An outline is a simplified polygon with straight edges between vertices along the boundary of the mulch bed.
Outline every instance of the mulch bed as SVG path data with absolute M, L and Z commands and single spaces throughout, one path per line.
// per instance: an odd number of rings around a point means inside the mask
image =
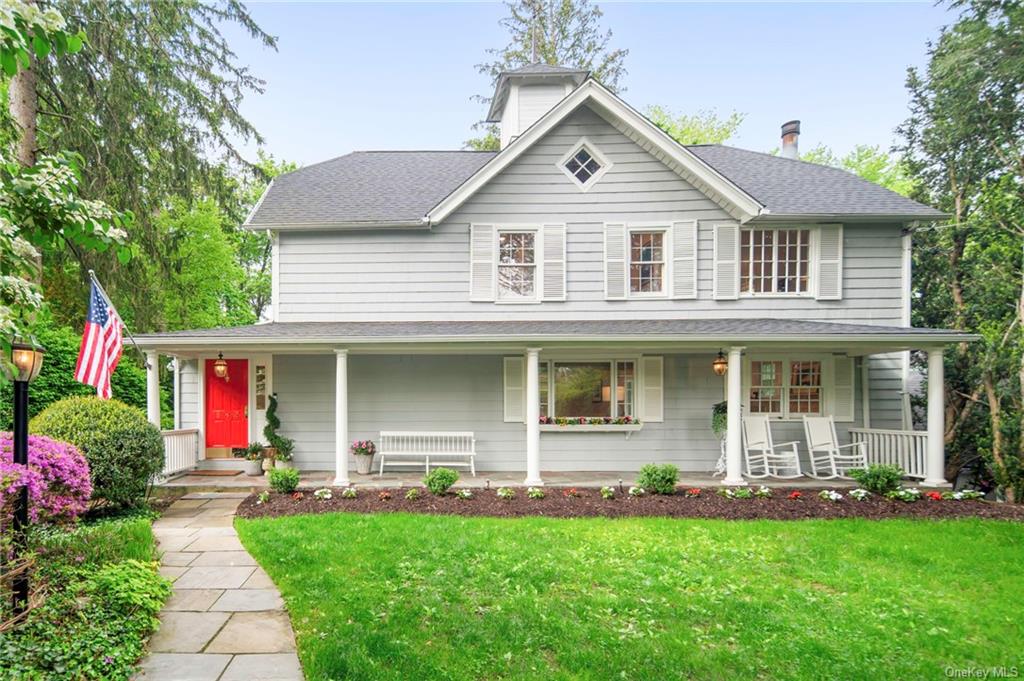
M 391 512 L 500 517 L 541 516 L 559 518 L 586 517 L 653 517 L 796 520 L 862 517 L 873 519 L 898 518 L 924 518 L 937 519 L 971 517 L 1024 521 L 1024 506 L 981 501 L 936 501 L 926 498 L 911 503 L 889 500 L 875 496 L 858 502 L 845 494 L 840 502 L 823 501 L 817 497 L 819 490 L 801 489 L 801 499 L 787 499 L 790 490 L 777 490 L 771 499 L 730 499 L 719 496 L 716 489 L 705 488 L 699 497 L 685 497 L 682 490 L 671 496 L 651 495 L 635 498 L 619 492 L 611 501 L 601 498 L 599 490 L 578 488 L 579 497 L 567 497 L 563 487 L 544 487 L 544 499 L 528 499 L 524 488 L 516 488 L 516 498 L 509 500 L 497 498 L 494 489 L 474 489 L 473 499 L 460 499 L 451 494 L 436 498 L 423 489 L 421 498 L 414 500 L 404 499 L 408 488 L 374 489 L 359 489 L 356 499 L 341 499 L 340 489 L 334 489 L 332 500 L 315 499 L 312 489 L 303 489 L 301 498 L 273 493 L 265 503 L 257 504 L 257 493 L 245 499 L 236 514 L 246 519 L 332 512 L 374 513 Z M 381 500 L 381 492 L 390 493 L 390 499 Z

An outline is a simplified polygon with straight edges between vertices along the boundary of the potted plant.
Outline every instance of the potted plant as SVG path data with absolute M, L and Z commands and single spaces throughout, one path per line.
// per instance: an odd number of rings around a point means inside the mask
M 294 441 L 278 434 L 277 429 L 282 425 L 276 413 L 278 404 L 276 394 L 270 394 L 265 417 L 266 421 L 263 433 L 269 447 L 265 453 L 264 465 L 263 469 L 267 471 L 271 468 L 287 468 L 291 466 L 292 455 L 294 448 Z M 269 457 L 270 464 L 265 464 Z
M 257 476 L 261 474 L 264 459 L 262 443 L 256 442 L 251 442 L 245 450 L 243 469 L 244 474 L 252 476 Z
M 291 439 L 277 436 L 276 441 L 276 448 L 275 468 L 279 469 L 292 467 L 292 455 L 294 447 L 294 441 Z
M 373 457 L 376 451 L 375 444 L 369 440 L 357 440 L 353 442 L 350 451 L 355 457 L 357 465 L 357 473 L 365 475 L 371 473 Z

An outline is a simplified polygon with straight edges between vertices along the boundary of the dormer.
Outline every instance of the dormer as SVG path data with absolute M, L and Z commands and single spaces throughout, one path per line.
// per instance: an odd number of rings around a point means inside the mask
M 500 145 L 504 148 L 587 79 L 589 70 L 573 69 L 545 64 L 532 64 L 510 71 L 503 72 L 499 75 L 486 122 L 500 123 Z

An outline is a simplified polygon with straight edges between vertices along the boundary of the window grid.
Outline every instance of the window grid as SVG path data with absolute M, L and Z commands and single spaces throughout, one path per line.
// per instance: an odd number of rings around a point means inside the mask
M 782 413 L 782 361 L 758 361 L 751 361 L 750 413 L 778 414 Z
M 790 368 L 789 412 L 795 414 L 819 414 L 821 410 L 821 361 L 792 361 Z
M 740 256 L 741 292 L 752 294 L 801 294 L 809 292 L 809 253 L 810 229 L 743 229 L 741 233 Z
M 635 231 L 630 233 L 630 292 L 636 294 L 661 294 L 664 289 L 664 231 Z
M 552 418 L 606 417 L 612 415 L 616 417 L 635 416 L 637 391 L 636 378 L 636 364 L 634 360 L 596 361 L 581 361 L 549 360 L 540 362 L 539 371 L 540 414 Z M 558 413 L 557 404 L 557 377 L 559 369 L 585 365 L 608 366 L 610 373 L 610 381 L 606 384 L 602 382 L 600 396 L 594 394 L 594 399 L 600 398 L 597 403 L 608 403 L 607 413 L 596 414 L 568 414 Z M 617 388 L 612 391 L 613 384 Z
M 822 362 L 818 360 L 750 360 L 749 413 L 766 414 L 786 418 L 796 415 L 820 415 L 823 411 L 823 389 Z
M 598 173 L 602 166 L 594 157 L 586 147 L 582 147 L 571 156 L 564 166 L 575 179 L 582 185 L 586 184 Z
M 535 232 L 520 232 L 504 231 L 499 233 L 498 253 L 498 269 L 497 274 L 499 299 L 529 299 L 535 297 L 536 287 Z

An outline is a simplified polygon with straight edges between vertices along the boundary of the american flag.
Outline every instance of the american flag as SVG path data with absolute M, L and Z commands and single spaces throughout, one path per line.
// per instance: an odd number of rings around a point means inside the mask
M 109 302 L 94 280 L 91 285 L 89 308 L 75 372 L 75 380 L 95 387 L 100 398 L 108 400 L 111 396 L 111 377 L 119 361 L 122 351 L 122 323 L 115 308 Z

